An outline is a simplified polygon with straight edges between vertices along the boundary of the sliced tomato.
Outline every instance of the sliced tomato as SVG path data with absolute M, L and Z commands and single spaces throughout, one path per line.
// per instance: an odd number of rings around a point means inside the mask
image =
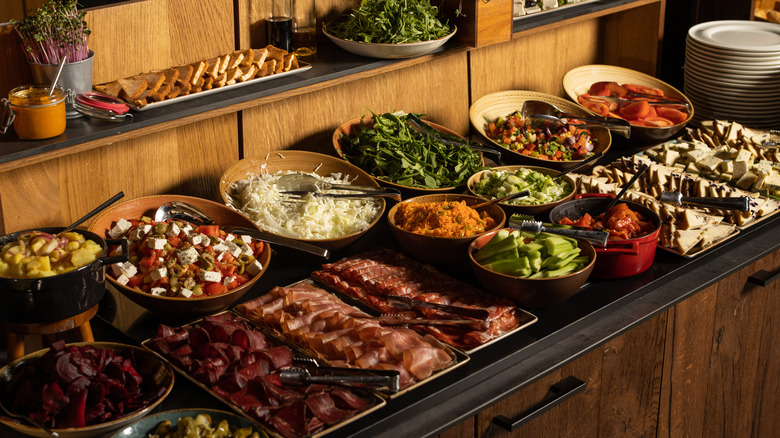
M 608 105 L 603 102 L 601 102 L 594 100 L 583 100 L 581 103 L 584 107 L 593 112 L 599 115 L 603 116 L 607 116 L 610 111 Z
M 611 96 L 619 97 L 623 97 L 627 95 L 629 91 L 625 87 L 620 84 L 616 82 L 607 82 L 606 87 L 609 91 Z
M 139 272 L 135 275 L 129 278 L 127 285 L 129 287 L 133 288 L 138 287 L 143 284 L 143 282 L 144 274 Z
M 589 88 L 588 93 L 592 95 L 599 96 L 610 96 L 610 90 L 608 87 L 609 82 L 597 82 L 592 84 Z
M 650 105 L 645 101 L 636 101 L 628 104 L 620 108 L 619 112 L 621 116 L 628 120 L 632 120 L 643 119 L 649 115 L 650 111 Z
M 233 283 L 237 283 L 237 285 L 245 284 L 249 281 L 251 277 L 249 275 L 245 274 L 236 274 L 235 277 L 235 282 Z
M 151 270 L 152 266 L 153 266 L 157 259 L 157 258 L 153 253 L 152 255 L 145 257 L 141 258 L 138 264 L 142 269 L 144 272 Z
M 174 236 L 172 237 L 168 237 L 167 240 L 169 244 L 175 248 L 176 248 L 180 245 L 181 241 L 182 240 L 178 237 Z
M 658 116 L 654 117 L 647 117 L 643 120 L 650 126 L 657 127 L 667 127 L 672 126 L 675 124 L 668 119 L 661 117 Z
M 213 282 L 208 282 L 203 286 L 203 290 L 206 295 L 210 296 L 217 295 L 225 293 L 229 289 L 221 283 Z
M 219 226 L 217 225 L 202 225 L 198 227 L 198 232 L 199 232 L 208 236 L 213 236 L 218 237 L 220 232 Z
M 674 124 L 679 124 L 684 122 L 688 119 L 688 114 L 684 112 L 674 108 L 663 106 L 657 106 L 656 111 L 658 116 L 665 118 L 669 120 Z
M 623 87 L 631 91 L 658 96 L 665 96 L 663 90 L 650 86 L 641 85 L 637 84 L 623 84 Z

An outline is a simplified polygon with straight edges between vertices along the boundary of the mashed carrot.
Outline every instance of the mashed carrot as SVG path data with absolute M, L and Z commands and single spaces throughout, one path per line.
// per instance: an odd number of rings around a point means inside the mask
M 465 237 L 477 235 L 496 226 L 496 221 L 485 212 L 478 212 L 469 206 L 463 201 L 451 201 L 445 202 L 418 203 L 414 202 L 400 203 L 395 215 L 395 224 L 400 228 L 418 234 L 439 237 Z

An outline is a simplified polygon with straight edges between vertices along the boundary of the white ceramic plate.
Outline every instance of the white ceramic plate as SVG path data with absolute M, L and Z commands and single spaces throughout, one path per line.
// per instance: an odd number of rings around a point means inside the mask
M 688 34 L 692 38 L 702 44 L 716 48 L 742 52 L 775 53 L 780 52 L 780 24 L 765 22 L 741 20 L 725 20 L 701 23 L 690 28 Z
M 719 95 L 715 96 L 699 94 L 696 90 L 686 85 L 686 90 L 690 94 L 693 101 L 698 104 L 708 106 L 716 105 L 732 107 L 744 112 L 749 111 L 765 113 L 775 113 L 780 114 L 780 109 L 776 104 L 767 101 L 761 102 L 757 102 L 742 100 L 736 97 L 728 97 L 724 95 Z
M 697 76 L 706 77 L 711 77 L 728 80 L 740 80 L 761 81 L 767 84 L 780 83 L 780 68 L 776 71 L 769 71 L 761 73 L 745 73 L 740 71 L 726 70 L 718 70 L 710 68 L 695 61 L 686 59 L 684 66 L 685 70 Z
M 724 52 L 698 45 L 689 39 L 686 44 L 686 51 L 699 56 L 718 61 L 724 61 L 739 64 L 745 66 L 756 66 L 777 65 L 780 61 L 780 55 L 776 54 L 769 55 L 753 56 L 746 55 L 742 53 L 732 52 Z
M 746 91 L 764 92 L 769 93 L 776 92 L 774 93 L 780 92 L 780 83 L 775 83 L 759 80 L 731 80 L 723 78 L 711 77 L 699 77 L 688 72 L 684 72 L 685 79 L 690 78 L 715 87 L 725 87 L 742 89 Z
M 778 108 L 776 96 L 767 96 L 764 94 L 747 96 L 737 91 L 726 93 L 721 90 L 713 94 L 712 89 L 703 89 L 694 83 L 687 81 L 684 86 L 686 94 L 693 100 L 702 101 L 720 100 L 730 102 L 741 102 L 742 105 L 749 104 L 755 104 L 769 107 L 770 108 Z
M 707 74 L 714 73 L 722 73 L 739 75 L 740 77 L 749 76 L 763 76 L 761 77 L 777 75 L 780 78 L 780 65 L 769 67 L 763 67 L 759 69 L 754 69 L 727 63 L 714 61 L 714 62 L 707 61 L 689 54 L 686 54 L 685 59 L 686 64 L 690 63 L 701 69 L 705 70 Z
M 142 107 L 138 107 L 128 103 L 128 106 L 137 111 L 144 111 L 169 105 L 205 96 L 254 84 L 304 72 L 311 69 L 311 64 L 299 61 L 299 68 L 262 77 L 253 79 L 246 81 L 194 93 L 148 104 Z
M 334 44 L 347 51 L 354 54 L 368 57 L 386 59 L 396 59 L 409 58 L 429 53 L 437 49 L 455 35 L 457 27 L 453 25 L 453 31 L 448 35 L 442 38 L 434 40 L 414 43 L 394 44 L 390 44 L 370 43 L 346 40 L 335 36 L 328 33 L 324 24 L 323 26 L 323 32 Z

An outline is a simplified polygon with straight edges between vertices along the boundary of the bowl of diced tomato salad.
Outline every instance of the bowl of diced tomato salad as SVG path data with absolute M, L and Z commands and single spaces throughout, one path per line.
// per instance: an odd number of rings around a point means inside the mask
M 656 78 L 631 69 L 608 65 L 586 65 L 572 69 L 563 76 L 563 87 L 569 97 L 590 112 L 598 115 L 626 119 L 631 125 L 631 140 L 642 142 L 659 142 L 666 141 L 681 130 L 694 116 L 694 108 L 689 99 L 681 92 L 667 83 Z
M 600 127 L 577 127 L 582 122 L 574 119 L 562 119 L 562 125 L 554 125 L 533 119 L 524 119 L 520 113 L 525 102 L 529 100 L 543 101 L 554 105 L 566 113 L 584 116 L 591 116 L 589 112 L 580 106 L 560 97 L 538 92 L 519 90 L 510 90 L 485 95 L 471 105 L 469 115 L 472 126 L 489 142 L 491 146 L 502 152 L 502 159 L 505 163 L 538 166 L 559 170 L 564 170 L 572 167 L 600 152 L 605 152 L 611 147 L 611 135 L 608 129 Z
M 224 205 L 201 198 L 177 195 L 156 195 L 138 198 L 113 205 L 97 215 L 88 227 L 91 232 L 114 239 L 126 239 L 129 251 L 127 263 L 118 263 L 107 267 L 106 274 L 110 285 L 137 304 L 164 318 L 178 319 L 202 316 L 224 310 L 246 294 L 266 271 L 271 258 L 271 250 L 268 244 L 231 231 L 235 227 L 258 229 L 248 218 Z M 153 215 L 159 206 L 169 201 L 183 201 L 201 209 L 213 219 L 215 225 L 193 224 L 177 219 L 156 222 Z M 111 247 L 109 253 L 121 251 L 121 246 Z

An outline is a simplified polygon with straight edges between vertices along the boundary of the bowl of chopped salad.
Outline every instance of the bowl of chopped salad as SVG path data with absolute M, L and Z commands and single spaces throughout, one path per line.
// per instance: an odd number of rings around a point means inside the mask
M 564 170 L 574 166 L 599 152 L 605 152 L 611 147 L 611 135 L 608 129 L 599 127 L 593 128 L 578 128 L 579 121 L 572 119 L 561 119 L 564 123 L 552 124 L 547 121 L 534 119 L 523 119 L 520 114 L 525 100 L 538 100 L 553 104 L 567 113 L 585 116 L 591 116 L 589 112 L 577 104 L 556 96 L 538 92 L 519 90 L 510 90 L 485 95 L 471 105 L 469 115 L 472 126 L 495 147 L 501 151 L 504 162 L 512 164 L 522 164 L 547 167 L 557 170 Z
M 391 0 L 364 0 L 357 9 L 346 12 L 340 17 L 322 26 L 323 34 L 339 47 L 351 53 L 367 57 L 389 59 L 409 58 L 429 53 L 439 48 L 455 35 L 457 27 L 438 17 L 439 8 L 432 5 L 429 0 L 407 0 L 403 1 Z
M 514 214 L 529 215 L 544 221 L 548 212 L 556 206 L 573 198 L 575 193 L 576 181 L 568 174 L 558 177 L 559 171 L 545 167 L 516 165 L 507 165 L 484 170 L 475 174 L 469 179 L 467 187 L 471 194 L 487 200 L 497 199 L 510 194 L 528 190 L 529 196 L 507 200 L 499 203 L 509 218 Z
M 381 219 L 386 207 L 386 199 L 377 197 L 337 197 L 341 194 L 349 194 L 348 190 L 323 189 L 329 184 L 343 184 L 359 186 L 380 187 L 373 178 L 361 169 L 335 156 L 306 151 L 283 150 L 245 158 L 233 164 L 224 172 L 219 184 L 219 190 L 226 205 L 248 218 L 254 225 L 262 230 L 282 236 L 306 242 L 331 251 L 341 250 L 361 238 Z M 301 195 L 284 193 L 277 184 L 280 178 L 291 173 L 304 173 L 315 177 L 323 188 L 320 192 Z
M 197 317 L 225 310 L 250 290 L 267 269 L 271 258 L 270 245 L 243 235 L 230 232 L 231 227 L 258 229 L 253 222 L 229 207 L 216 202 L 196 197 L 177 195 L 153 195 L 130 200 L 110 206 L 94 218 L 88 229 L 94 233 L 110 239 L 126 239 L 129 244 L 128 262 L 109 265 L 106 275 L 110 285 L 135 303 L 166 319 L 177 319 Z M 158 207 L 169 201 L 187 202 L 202 210 L 212 218 L 216 225 L 198 225 L 175 219 L 156 222 L 153 218 Z M 119 251 L 121 246 L 109 247 L 109 255 Z
M 356 118 L 343 124 L 335 130 L 332 139 L 335 152 L 340 157 L 365 171 L 381 185 L 398 189 L 406 198 L 420 195 L 462 191 L 465 187 L 469 177 L 474 173 L 484 169 L 484 159 L 481 151 L 473 149 L 473 144 L 455 132 L 441 125 L 426 121 L 429 126 L 444 134 L 446 138 L 429 135 L 408 123 L 420 115 L 401 112 L 394 112 Z

